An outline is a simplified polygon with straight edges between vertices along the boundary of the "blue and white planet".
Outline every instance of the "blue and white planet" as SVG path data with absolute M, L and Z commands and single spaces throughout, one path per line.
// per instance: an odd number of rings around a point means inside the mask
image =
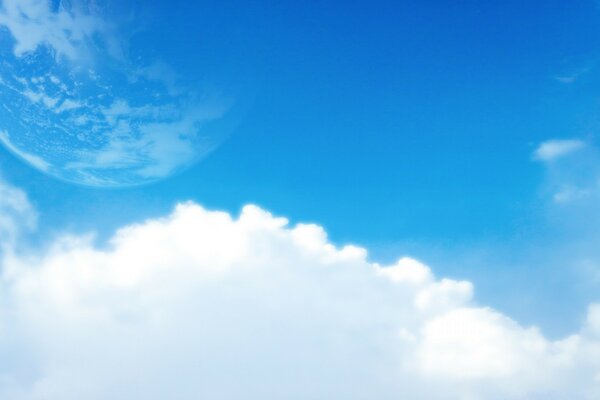
M 229 100 L 203 90 L 194 82 L 183 80 L 165 61 L 137 56 L 134 45 L 119 38 L 118 27 L 108 22 L 107 10 L 93 1 L 3 0 L 0 15 L 0 142 L 11 152 L 37 169 L 62 180 L 85 185 L 114 187 L 144 184 L 165 178 L 194 164 L 220 144 L 225 135 L 225 125 L 231 105 Z

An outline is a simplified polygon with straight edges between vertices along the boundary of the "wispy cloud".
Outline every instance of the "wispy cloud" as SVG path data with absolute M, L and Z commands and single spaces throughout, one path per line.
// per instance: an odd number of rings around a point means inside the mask
M 565 84 L 572 84 L 578 80 L 583 76 L 587 74 L 593 70 L 596 66 L 596 59 L 586 65 L 579 68 L 573 69 L 568 72 L 561 74 L 554 75 L 554 79 L 559 82 Z
M 0 179 L 0 256 L 3 250 L 12 249 L 10 248 L 15 245 L 15 241 L 24 230 L 32 229 L 36 225 L 37 215 L 26 194 L 21 190 L 7 183 Z
M 560 204 L 577 203 L 578 207 L 589 201 L 593 201 L 600 196 L 600 159 L 598 155 L 598 150 L 593 143 L 589 143 L 576 139 L 568 140 L 551 140 L 541 143 L 535 151 L 533 157 L 537 160 L 543 162 L 547 168 L 547 173 L 545 185 L 552 193 L 552 197 L 555 203 Z M 555 164 L 556 159 L 562 161 Z
M 550 263 L 554 262 L 555 268 L 568 268 L 577 278 L 577 293 L 584 298 L 597 298 L 597 286 L 600 281 L 600 253 L 597 245 L 600 239 L 600 155 L 598 147 L 591 141 L 571 156 L 566 156 L 558 162 L 544 162 L 544 179 L 540 193 L 545 204 L 543 209 L 545 238 L 538 246 L 543 249 Z
M 0 142 L 11 152 L 29 163 L 37 168 L 42 171 L 49 171 L 52 166 L 49 162 L 40 157 L 21 150 L 12 143 L 9 134 L 5 131 L 0 131 Z
M 584 148 L 586 145 L 584 141 L 576 139 L 568 139 L 560 140 L 549 140 L 541 143 L 536 149 L 533 154 L 533 157 L 538 160 L 546 162 L 552 161 L 570 154 Z

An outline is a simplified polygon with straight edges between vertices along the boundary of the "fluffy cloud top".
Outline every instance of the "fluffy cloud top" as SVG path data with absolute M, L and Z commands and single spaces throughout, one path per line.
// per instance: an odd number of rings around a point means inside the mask
M 546 162 L 552 161 L 572 153 L 585 147 L 585 143 L 583 141 L 575 139 L 569 139 L 567 140 L 549 140 L 541 143 L 535 151 L 534 156 L 535 159 Z
M 255 206 L 246 206 L 237 219 L 225 212 L 209 211 L 194 203 L 179 204 L 171 215 L 122 228 L 103 246 L 95 245 L 91 237 L 64 236 L 44 249 L 32 249 L 25 254 L 9 251 L 3 256 L 0 286 L 0 398 L 12 400 L 249 399 L 545 399 L 550 398 L 595 399 L 600 395 L 600 305 L 591 305 L 588 320 L 579 333 L 557 341 L 548 340 L 534 327 L 523 327 L 498 311 L 475 304 L 470 282 L 436 278 L 430 268 L 411 258 L 401 258 L 395 265 L 383 266 L 368 261 L 366 250 L 353 246 L 335 247 L 320 226 L 303 224 L 293 226 Z M 0 187 L 3 220 L 15 236 L 15 221 L 27 221 L 32 210 L 22 192 L 5 185 Z

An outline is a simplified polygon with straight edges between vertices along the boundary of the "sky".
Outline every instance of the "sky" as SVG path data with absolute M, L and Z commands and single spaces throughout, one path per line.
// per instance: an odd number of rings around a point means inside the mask
M 0 397 L 15 400 L 125 399 L 268 398 L 446 398 L 469 399 L 596 398 L 600 393 L 600 201 L 599 92 L 600 7 L 596 1 L 374 1 L 271 2 L 91 1 L 0 0 L 0 95 L 5 109 L 0 114 L 0 259 Z M 92 135 L 78 141 L 63 138 L 60 133 Z M 35 80 L 48 71 L 47 78 L 45 86 Z M 61 91 L 59 81 L 76 89 Z M 88 126 L 72 122 L 85 116 Z

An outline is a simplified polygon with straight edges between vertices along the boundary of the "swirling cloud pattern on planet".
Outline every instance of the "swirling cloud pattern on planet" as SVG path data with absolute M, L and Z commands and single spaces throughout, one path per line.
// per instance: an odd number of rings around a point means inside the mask
M 0 6 L 0 98 L 3 104 L 0 110 L 0 141 L 5 147 L 37 169 L 64 180 L 91 186 L 129 186 L 155 181 L 188 167 L 217 147 L 226 135 L 224 121 L 232 104 L 230 99 L 201 89 L 193 79 L 184 82 L 163 60 L 138 54 L 136 47 L 120 38 L 118 27 L 108 21 L 113 17 L 108 9 L 90 1 L 58 2 L 55 8 L 47 0 L 4 0 Z

